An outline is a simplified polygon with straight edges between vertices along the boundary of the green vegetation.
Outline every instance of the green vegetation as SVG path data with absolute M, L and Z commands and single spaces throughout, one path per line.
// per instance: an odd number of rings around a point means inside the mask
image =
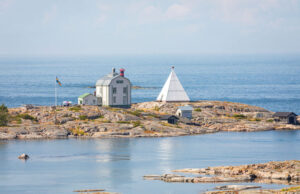
M 117 123 L 124 124 L 130 124 L 130 122 L 128 121 L 117 121 Z
M 141 126 L 141 122 L 138 120 L 136 121 L 132 121 L 133 125 L 134 128 L 140 126 Z
M 295 186 L 297 187 L 284 188 L 280 190 L 286 192 L 291 192 L 300 191 L 300 186 Z
M 201 108 L 195 108 L 194 111 L 199 112 L 203 111 L 202 110 Z
M 245 119 L 248 117 L 242 114 L 235 114 L 234 113 L 233 118 L 238 119 Z
M 159 111 L 161 109 L 157 106 L 156 105 L 153 109 L 156 111 Z
M 7 126 L 8 122 L 9 115 L 7 107 L 3 104 L 0 106 L 0 126 Z
M 82 120 L 87 120 L 87 116 L 85 115 L 79 115 L 79 119 Z
M 27 120 L 36 121 L 37 123 L 37 118 L 34 117 L 28 114 L 20 114 L 15 117 L 17 117 Z
M 82 136 L 86 135 L 84 131 L 82 129 L 76 128 L 78 129 L 70 129 L 71 133 L 76 136 Z
M 75 106 L 68 109 L 71 111 L 78 112 L 82 109 L 81 108 L 80 106 Z
M 139 117 L 141 116 L 141 112 L 144 112 L 141 110 L 136 110 L 134 111 L 127 111 L 128 113 L 136 116 Z
M 267 119 L 266 121 L 271 123 L 274 122 L 274 119 Z
M 251 121 L 261 121 L 261 119 L 257 118 L 252 118 L 247 120 Z

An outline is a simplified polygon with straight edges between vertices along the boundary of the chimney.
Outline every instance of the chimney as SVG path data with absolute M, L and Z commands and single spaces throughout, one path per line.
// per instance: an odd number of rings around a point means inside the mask
M 120 71 L 120 76 L 124 77 L 124 75 L 125 69 L 121 68 Z
M 114 75 L 115 71 L 115 68 L 112 68 L 112 72 Z

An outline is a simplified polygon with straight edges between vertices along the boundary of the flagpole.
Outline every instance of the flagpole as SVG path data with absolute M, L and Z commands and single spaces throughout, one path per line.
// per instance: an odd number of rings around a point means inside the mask
M 57 105 L 57 89 L 56 84 L 57 86 L 56 79 L 55 82 L 55 108 Z

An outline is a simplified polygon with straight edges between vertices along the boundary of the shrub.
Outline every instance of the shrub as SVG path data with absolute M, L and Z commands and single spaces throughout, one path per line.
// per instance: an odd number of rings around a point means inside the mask
M 154 109 L 155 111 L 159 111 L 161 109 L 157 106 L 155 106 Z
M 81 108 L 80 106 L 75 106 L 68 109 L 71 111 L 78 112 L 82 109 Z
M 7 126 L 8 122 L 8 116 L 9 118 L 8 109 L 3 103 L 0 107 L 0 126 Z
M 8 113 L 6 113 L 0 112 L 0 126 L 7 126 L 8 122 Z
M 15 117 L 20 118 L 27 120 L 36 121 L 37 121 L 37 118 L 34 117 L 28 114 L 20 114 Z
M 117 123 L 124 124 L 130 124 L 130 122 L 128 121 L 117 121 Z
M 141 116 L 141 112 L 144 112 L 140 110 L 136 110 L 134 111 L 128 111 L 128 113 L 136 116 L 139 117 Z
M 246 119 L 248 117 L 242 114 L 234 114 L 233 117 L 237 119 Z
M 202 110 L 201 108 L 195 108 L 194 111 L 199 112 L 203 111 Z
M 8 109 L 3 103 L 0 107 L 0 113 L 5 113 L 3 112 L 8 113 Z
M 71 133 L 76 136 L 84 136 L 85 134 L 85 133 L 82 129 L 76 128 L 78 129 L 70 129 Z
M 82 120 L 86 120 L 87 118 L 87 116 L 85 115 L 79 115 L 79 119 Z
M 274 122 L 274 119 L 268 119 L 265 121 L 270 122 Z
M 141 125 L 141 123 L 138 119 L 138 121 L 132 121 L 133 125 L 133 127 L 137 127 Z

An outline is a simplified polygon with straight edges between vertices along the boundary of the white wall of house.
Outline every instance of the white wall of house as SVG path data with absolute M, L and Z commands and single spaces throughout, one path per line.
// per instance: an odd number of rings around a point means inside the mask
M 93 95 L 91 94 L 83 98 L 78 98 L 78 104 L 87 105 L 97 105 L 97 98 Z
M 176 115 L 182 117 L 188 118 L 191 119 L 192 117 L 192 110 L 183 110 L 179 109 L 176 111 Z
M 110 85 L 106 85 L 96 86 L 96 95 L 98 99 L 98 105 L 109 106 L 127 106 L 131 104 L 131 85 L 130 81 L 126 78 L 121 76 L 118 76 L 111 80 Z

